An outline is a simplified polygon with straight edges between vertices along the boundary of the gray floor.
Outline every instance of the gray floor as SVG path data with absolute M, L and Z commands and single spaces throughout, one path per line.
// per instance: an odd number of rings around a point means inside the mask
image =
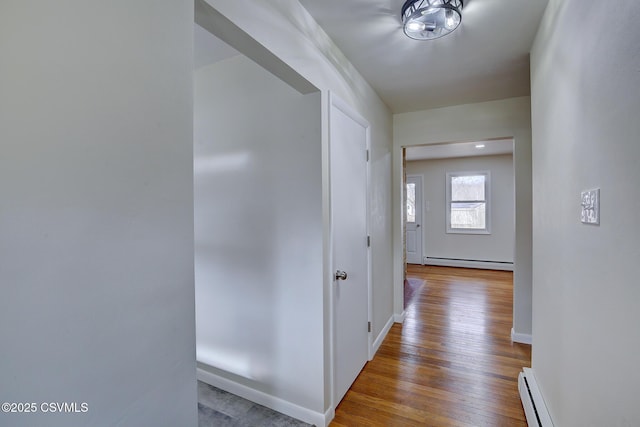
M 302 427 L 310 425 L 239 397 L 199 381 L 198 386 L 198 409 L 199 427 L 295 427 Z

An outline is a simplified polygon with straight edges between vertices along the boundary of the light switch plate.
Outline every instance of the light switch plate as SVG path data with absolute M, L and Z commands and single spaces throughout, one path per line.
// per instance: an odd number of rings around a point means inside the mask
M 593 189 L 591 190 L 583 191 L 581 194 L 581 222 L 587 224 L 600 225 L 600 189 Z

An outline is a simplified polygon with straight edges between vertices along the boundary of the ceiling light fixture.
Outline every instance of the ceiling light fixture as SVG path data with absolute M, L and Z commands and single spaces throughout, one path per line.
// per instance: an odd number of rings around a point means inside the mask
M 407 0 L 402 8 L 403 29 L 405 34 L 412 39 L 421 40 L 428 40 L 440 38 L 454 31 L 460 24 L 462 17 L 463 0 Z
M 476 143 L 475 148 L 480 149 L 485 148 L 485 144 L 477 144 Z

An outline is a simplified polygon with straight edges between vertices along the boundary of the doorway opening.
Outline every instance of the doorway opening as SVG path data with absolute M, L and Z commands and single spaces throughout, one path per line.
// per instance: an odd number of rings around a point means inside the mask
M 326 91 L 321 91 L 205 2 L 196 0 L 194 95 L 194 159 L 196 323 L 196 350 L 199 380 L 315 425 L 325 424 L 328 411 L 352 383 L 338 384 L 340 373 L 358 343 L 359 364 L 368 361 L 372 346 L 371 303 L 371 256 L 368 237 L 369 125 L 358 119 L 359 127 L 348 127 L 342 140 L 353 141 L 356 133 L 362 143 L 356 155 L 349 143 L 337 158 L 336 123 L 350 115 L 348 106 Z M 344 234 L 364 254 L 364 262 L 353 268 L 339 256 L 338 237 Z M 338 190 L 347 190 L 353 177 L 355 160 L 364 162 L 358 177 L 358 201 L 366 201 L 365 209 L 356 211 L 354 192 L 344 192 L 345 200 L 339 200 Z M 357 288 L 360 292 L 341 309 L 341 300 Z M 334 166 L 342 160 L 344 176 L 335 176 Z M 358 340 L 343 335 L 349 328 L 358 332 Z M 355 238 L 353 222 L 365 225 Z M 345 220 L 344 233 L 337 232 L 339 220 Z M 356 377 L 360 367 L 346 367 Z M 347 248 L 345 259 L 354 254 L 353 248 Z M 336 106 L 344 117 L 330 109 Z
M 194 28 L 194 204 L 196 341 L 197 376 L 200 381 L 306 422 L 317 424 L 321 416 L 308 408 L 323 405 L 325 355 L 323 322 L 325 277 L 324 270 L 323 162 L 322 99 L 320 91 L 292 70 L 205 2 L 197 0 Z M 268 70 L 261 61 L 269 62 Z
M 405 305 L 405 309 L 411 302 L 412 295 L 423 283 L 417 278 L 407 274 L 407 265 L 428 265 L 513 271 L 515 248 L 515 177 L 513 157 L 514 143 L 512 138 L 406 147 L 403 151 L 403 190 L 404 274 Z M 482 230 L 477 230 L 477 224 L 483 226 Z M 457 228 L 452 230 L 452 221 Z

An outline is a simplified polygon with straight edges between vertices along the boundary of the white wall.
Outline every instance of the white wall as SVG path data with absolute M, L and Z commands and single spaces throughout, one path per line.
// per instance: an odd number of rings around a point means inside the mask
M 0 426 L 146 426 L 157 425 L 196 426 L 196 398 L 193 265 L 192 128 L 192 49 L 193 3 L 186 1 L 112 1 L 56 2 L 32 0 L 0 1 L 0 244 L 0 342 L 0 402 L 87 402 L 88 412 L 80 414 L 0 414 Z
M 244 56 L 237 56 L 195 71 L 194 138 L 195 170 L 195 213 L 197 353 L 199 362 L 213 367 L 216 374 L 239 381 L 258 390 L 320 413 L 324 412 L 323 390 L 322 194 L 320 94 L 302 95 Z
M 394 115 L 394 172 L 393 176 L 394 194 L 394 247 L 396 256 L 394 262 L 394 280 L 396 296 L 395 309 L 396 314 L 402 313 L 403 307 L 397 303 L 402 300 L 403 265 L 402 260 L 403 241 L 402 216 L 402 147 L 447 142 L 459 142 L 506 138 L 514 138 L 515 202 L 516 223 L 515 228 L 514 288 L 514 315 L 513 328 L 516 335 L 529 339 L 531 331 L 531 154 L 530 97 L 521 97 L 497 101 L 449 107 Z
M 330 304 L 333 267 L 330 262 L 329 219 L 328 130 L 328 91 L 332 91 L 359 112 L 371 125 L 371 169 L 372 185 L 371 226 L 373 271 L 373 328 L 374 338 L 381 334 L 393 314 L 392 264 L 391 175 L 392 120 L 390 111 L 367 83 L 333 43 L 297 0 L 280 0 L 265 2 L 258 2 L 247 0 L 205 0 L 214 8 L 322 91 L 322 95 L 323 221 L 325 231 L 323 253 L 324 263 L 324 306 L 325 408 L 330 410 L 331 376 L 330 343 Z
M 551 0 L 532 51 L 532 97 L 534 188 L 534 219 L 533 368 L 556 426 L 640 426 L 640 407 L 637 395 L 640 372 L 637 367 L 640 350 L 640 292 L 638 269 L 640 233 L 638 229 L 639 195 L 640 123 L 636 115 L 640 108 L 640 30 L 637 23 L 640 18 L 640 4 L 633 0 L 620 1 L 612 12 L 609 4 L 597 1 Z M 588 226 L 580 223 L 580 192 L 595 187 L 601 188 L 601 226 Z M 603 18 L 607 22 L 605 31 L 593 31 L 602 26 Z
M 429 257 L 513 263 L 514 253 L 514 185 L 513 156 L 509 154 L 503 155 L 412 161 L 406 164 L 407 175 L 423 175 L 423 216 L 422 225 L 424 256 Z M 466 234 L 446 233 L 446 173 L 451 172 L 474 172 L 477 171 L 490 171 L 491 234 Z

